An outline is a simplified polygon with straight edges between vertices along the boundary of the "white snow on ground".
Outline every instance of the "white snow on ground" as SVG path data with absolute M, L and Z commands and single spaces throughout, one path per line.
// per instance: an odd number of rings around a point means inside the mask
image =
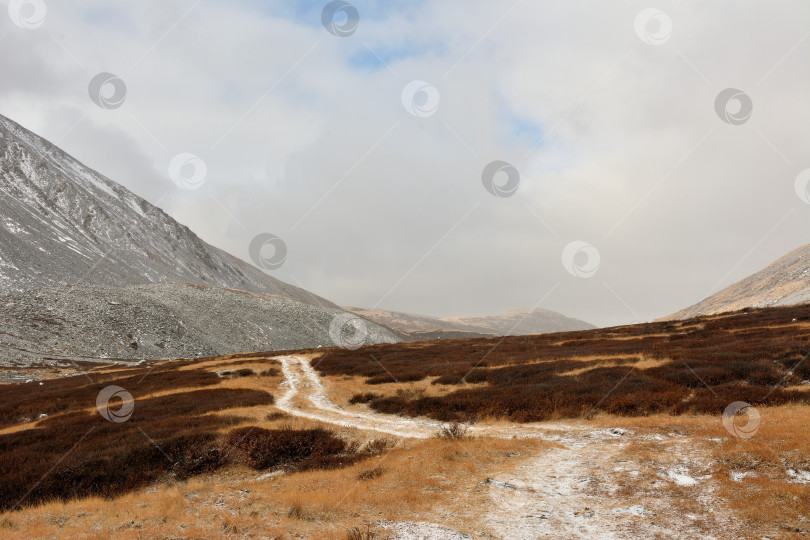
M 798 483 L 810 483 L 810 471 L 787 468 L 786 472 L 793 482 Z
M 693 486 L 698 484 L 697 480 L 689 475 L 685 468 L 681 467 L 680 467 L 667 471 L 667 476 L 674 482 L 678 485 L 685 486 Z
M 470 535 L 432 523 L 424 522 L 402 521 L 403 522 L 383 521 L 378 523 L 379 526 L 395 533 L 398 540 L 457 540 L 472 539 Z
M 442 424 L 437 422 L 370 413 L 351 412 L 338 408 L 326 395 L 320 378 L 311 366 L 307 358 L 283 356 L 277 358 L 281 363 L 287 386 L 287 390 L 276 406 L 289 414 L 336 425 L 379 432 L 406 438 L 428 438 L 438 432 Z M 311 404 L 310 408 L 296 400 L 300 390 L 304 390 L 304 398 Z
M 614 513 L 635 515 L 636 516 L 649 516 L 654 515 L 654 512 L 640 505 L 634 505 L 626 508 L 618 507 L 613 509 Z
M 752 473 L 748 472 L 742 472 L 732 471 L 730 474 L 731 479 L 735 482 L 742 482 L 743 479 L 750 476 L 754 476 Z
M 685 434 L 672 432 L 666 435 L 640 436 L 621 428 L 597 429 L 554 422 L 538 424 L 504 424 L 471 426 L 470 435 L 503 438 L 533 438 L 557 442 L 565 448 L 546 448 L 514 470 L 488 473 L 488 479 L 470 489 L 486 490 L 489 503 L 486 507 L 473 509 L 476 520 L 468 533 L 486 528 L 493 537 L 512 540 L 546 538 L 695 538 L 706 534 L 692 522 L 733 523 L 724 507 L 715 501 L 708 475 L 697 476 L 688 468 L 705 473 L 706 464 L 693 460 L 684 463 L 683 456 L 699 456 L 702 452 Z M 289 414 L 340 426 L 380 432 L 401 437 L 424 438 L 434 436 L 443 425 L 433 420 L 386 415 L 371 411 L 345 410 L 330 400 L 321 379 L 306 357 L 279 356 L 286 381 L 281 384 L 286 390 L 275 406 Z M 405 521 L 379 523 L 401 539 L 468 538 L 463 533 L 434 523 Z M 685 520 L 668 496 L 671 483 L 694 491 L 692 498 L 701 502 L 702 513 L 693 520 Z M 665 474 L 654 465 L 642 463 L 624 455 L 630 442 L 642 440 L 660 445 Z M 618 489 L 629 477 L 640 484 L 640 493 L 624 494 Z M 735 538 L 734 532 L 728 529 L 722 538 Z

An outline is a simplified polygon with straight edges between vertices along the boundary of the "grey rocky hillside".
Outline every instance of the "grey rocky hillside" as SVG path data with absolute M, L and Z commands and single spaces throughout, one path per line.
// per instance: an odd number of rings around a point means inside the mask
M 329 335 L 329 322 L 342 310 L 327 300 L 273 278 L 253 266 L 210 245 L 161 210 L 77 161 L 54 145 L 0 115 L 0 360 L 19 364 L 36 363 L 46 356 L 121 358 L 167 358 L 334 345 Z M 396 335 L 370 322 L 365 343 L 397 341 Z
M 87 286 L 69 286 L 0 296 L 0 363 L 8 366 L 47 362 L 49 357 L 75 359 L 150 359 L 198 357 L 245 351 L 284 350 L 335 345 L 329 334 L 331 321 L 341 310 L 314 306 L 278 296 L 189 284 L 161 284 L 157 285 Z M 368 322 L 366 343 L 396 342 L 390 331 Z
M 267 275 L 258 269 L 204 242 L 189 229 L 155 206 L 82 164 L 52 144 L 0 115 L 0 294 L 67 284 L 134 284 L 188 282 L 281 295 L 306 303 L 335 308 L 333 303 Z

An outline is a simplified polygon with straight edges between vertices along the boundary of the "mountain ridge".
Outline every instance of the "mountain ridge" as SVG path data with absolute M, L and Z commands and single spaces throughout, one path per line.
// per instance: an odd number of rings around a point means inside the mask
M 493 316 L 472 316 L 440 318 L 385 310 L 369 310 L 357 307 L 345 307 L 346 310 L 388 328 L 409 340 L 419 340 L 429 337 L 450 337 L 455 338 L 503 335 L 525 335 L 577 330 L 593 329 L 597 327 L 583 321 L 569 317 L 553 311 L 542 309 L 515 309 Z
M 232 255 L 203 241 L 186 226 L 178 222 L 161 209 L 81 163 L 56 146 L 0 114 L 0 189 L 6 196 L 0 202 L 0 293 L 20 292 L 29 289 L 90 282 L 95 284 L 196 282 L 214 286 L 286 296 L 302 302 L 337 309 L 332 302 L 276 279 Z M 59 273 L 49 270 L 55 257 L 59 262 Z
M 703 315 L 710 315 L 756 307 L 776 307 L 810 303 L 810 243 L 794 250 L 764 268 L 693 305 L 658 320 L 678 320 Z

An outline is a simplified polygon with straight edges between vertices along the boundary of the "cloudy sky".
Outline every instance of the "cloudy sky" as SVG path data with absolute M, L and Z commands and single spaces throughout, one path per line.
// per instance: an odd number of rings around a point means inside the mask
M 696 302 L 808 242 L 810 207 L 796 192 L 796 179 L 810 164 L 810 4 L 806 0 L 714 2 L 412 0 L 405 2 L 353 0 L 351 6 L 320 1 L 246 0 L 97 1 L 13 0 L 0 24 L 0 111 L 163 209 L 211 243 L 247 260 L 250 241 L 260 233 L 273 233 L 286 243 L 287 259 L 271 274 L 342 304 L 444 316 L 499 313 L 513 308 L 544 307 L 603 326 L 653 319 Z

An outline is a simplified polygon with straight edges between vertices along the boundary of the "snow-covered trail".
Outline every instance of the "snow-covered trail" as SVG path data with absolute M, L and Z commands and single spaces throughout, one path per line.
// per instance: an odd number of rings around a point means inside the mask
M 378 432 L 406 438 L 428 438 L 436 435 L 445 424 L 434 420 L 419 418 L 409 418 L 373 412 L 348 411 L 338 406 L 329 399 L 320 377 L 313 368 L 308 358 L 295 356 L 281 356 L 276 358 L 281 364 L 285 379 L 286 392 L 277 402 L 276 407 L 292 415 L 341 426 Z M 506 425 L 478 426 L 470 426 L 468 431 L 470 435 L 489 436 L 499 438 L 537 438 L 556 441 L 568 437 L 577 432 L 590 433 L 588 429 L 582 427 L 555 423 L 539 425 L 510 423 Z
M 319 376 L 311 366 L 309 359 L 303 357 L 283 356 L 277 358 L 281 363 L 287 389 L 284 395 L 278 400 L 276 407 L 292 415 L 335 425 L 377 432 L 407 438 L 428 438 L 437 433 L 441 427 L 441 423 L 426 420 L 403 418 L 391 415 L 347 411 L 334 404 L 327 395 Z
M 696 460 L 685 456 L 702 454 L 692 441 L 677 435 L 655 436 L 662 454 L 670 456 L 659 464 L 650 464 L 626 455 L 628 447 L 634 440 L 649 439 L 620 428 L 605 429 L 554 422 L 539 424 L 504 424 L 470 426 L 470 435 L 499 438 L 531 438 L 557 442 L 560 448 L 547 448 L 524 462 L 514 470 L 490 473 L 491 481 L 487 482 L 489 504 L 478 513 L 481 523 L 502 538 L 518 539 L 541 538 L 621 538 L 652 537 L 687 538 L 706 534 L 692 524 L 702 521 L 729 523 L 729 517 L 720 505 L 713 504 L 712 485 L 702 479 L 693 484 L 694 496 L 706 501 L 703 511 L 686 519 L 678 513 L 677 506 L 670 503 L 671 488 L 677 484 L 671 472 L 697 468 Z M 285 379 L 286 390 L 275 406 L 292 415 L 339 426 L 377 432 L 398 437 L 424 439 L 435 436 L 443 426 L 441 422 L 420 418 L 409 418 L 372 412 L 344 410 L 330 399 L 321 379 L 307 358 L 295 356 L 275 357 L 281 364 Z M 636 478 L 645 479 L 642 484 L 646 493 L 624 494 L 617 489 L 619 485 Z

